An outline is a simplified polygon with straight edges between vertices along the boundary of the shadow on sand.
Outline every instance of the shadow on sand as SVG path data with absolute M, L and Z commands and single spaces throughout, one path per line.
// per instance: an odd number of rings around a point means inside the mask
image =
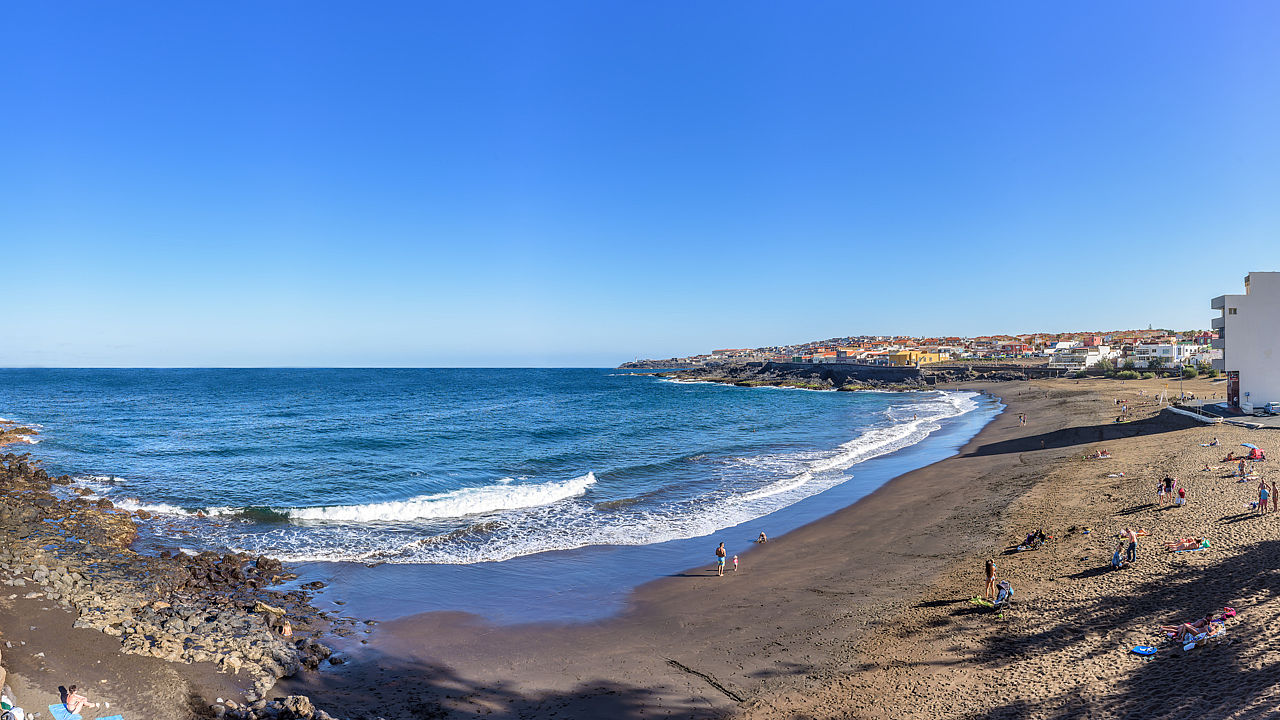
M 1124 664 L 1128 672 L 1118 673 L 1108 690 L 1085 696 L 1071 691 L 1040 702 L 1013 701 L 974 718 L 1045 718 L 1056 720 L 1085 717 L 1179 718 L 1184 717 L 1272 717 L 1280 672 L 1260 658 L 1261 653 L 1244 634 L 1249 627 L 1260 631 L 1280 619 L 1249 616 L 1256 599 L 1270 594 L 1280 580 L 1274 568 L 1280 567 L 1280 541 L 1263 541 L 1234 557 L 1229 557 L 1208 566 L 1189 565 L 1139 586 L 1133 593 L 1122 598 L 1105 595 L 1080 603 L 1060 624 L 1030 635 L 1007 636 L 996 634 L 973 654 L 973 661 L 996 673 L 1020 658 L 1039 653 L 1064 651 L 1084 658 Z M 1168 624 L 1189 620 L 1228 605 L 1238 608 L 1241 616 L 1228 626 L 1231 643 L 1182 653 L 1177 647 L 1165 646 L 1154 659 L 1140 663 L 1124 655 L 1124 632 L 1152 630 L 1151 617 Z M 1086 629 L 1108 635 L 1108 640 L 1085 647 Z
M 706 720 L 726 717 L 725 710 L 711 707 L 705 699 L 676 693 L 603 680 L 583 680 L 567 692 L 527 692 L 500 683 L 483 683 L 461 676 L 447 666 L 370 652 L 354 663 L 307 674 L 305 678 L 286 681 L 277 687 L 272 696 L 293 693 L 307 694 L 332 715 L 349 720 L 399 719 L 426 720 L 477 716 L 497 720 L 550 717 L 567 718 L 613 718 L 624 720 L 665 716 Z M 781 669 L 778 674 L 804 669 Z
M 1163 413 L 1149 418 L 1121 424 L 1109 423 L 1087 426 L 1070 427 L 1048 432 L 984 444 L 963 456 L 968 457 L 1027 452 L 1044 449 L 1060 449 L 1095 443 L 1175 431 L 1200 426 L 1198 422 L 1186 417 L 1170 413 Z M 1098 461 L 1104 467 L 1106 461 Z

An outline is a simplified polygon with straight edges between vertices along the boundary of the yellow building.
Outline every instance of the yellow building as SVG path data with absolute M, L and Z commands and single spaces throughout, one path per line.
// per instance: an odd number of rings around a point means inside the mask
M 926 352 L 915 350 L 903 350 L 890 353 L 887 356 L 888 364 L 895 366 L 911 367 L 924 364 L 941 362 L 949 357 L 941 353 L 933 352 Z

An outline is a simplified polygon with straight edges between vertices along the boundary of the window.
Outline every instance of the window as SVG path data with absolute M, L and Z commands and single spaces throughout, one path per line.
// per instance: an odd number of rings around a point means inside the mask
M 1231 315 L 1236 315 L 1237 313 L 1237 308 L 1228 308 L 1228 314 Z

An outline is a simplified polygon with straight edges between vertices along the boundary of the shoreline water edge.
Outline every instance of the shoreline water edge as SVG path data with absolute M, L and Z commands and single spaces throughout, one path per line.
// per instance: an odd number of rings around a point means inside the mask
M 0 508 L 0 531 L 7 537 L 0 558 L 6 586 L 26 591 L 10 593 L 9 603 L 55 605 L 74 616 L 73 626 L 120 639 L 120 652 L 192 665 L 202 679 L 228 697 L 207 698 L 209 709 L 188 697 L 186 710 L 199 715 L 207 711 L 230 717 L 276 717 L 287 698 L 269 702 L 268 693 L 279 679 L 317 668 L 328 658 L 335 664 L 345 661 L 345 655 L 331 657 L 334 645 L 356 648 L 376 622 L 359 620 L 341 608 L 319 609 L 313 601 L 327 583 L 302 581 L 276 558 L 225 551 L 136 553 L 130 549 L 138 537 L 139 523 L 159 519 L 134 501 L 119 507 L 90 488 L 77 486 L 70 475 L 51 477 L 29 451 L 0 456 L 5 503 Z M 36 445 L 39 432 L 10 424 L 3 439 L 12 451 L 14 444 Z M 622 608 L 625 594 L 614 593 L 614 603 L 595 618 L 600 621 Z M 665 561 L 671 570 L 680 567 L 686 554 L 667 552 Z M 893 444 L 855 462 L 903 449 Z M 616 577 L 626 594 L 636 585 Z M 934 434 L 929 431 L 904 447 L 910 447 Z M 809 512 L 809 517 L 832 511 L 828 508 Z
M 1101 442 L 1138 453 L 1165 452 L 1180 434 L 1249 431 L 1206 428 L 1153 407 L 1126 424 L 1105 424 L 1112 393 L 1135 395 L 1141 383 L 1049 381 L 949 384 L 938 389 L 977 391 L 999 397 L 1006 408 L 951 456 L 886 481 L 864 498 L 742 553 L 743 571 L 720 577 L 703 565 L 637 587 L 620 614 L 587 622 L 496 625 L 471 615 L 435 612 L 365 626 L 347 613 L 316 608 L 315 589 L 301 588 L 268 558 L 220 555 L 138 558 L 127 553 L 129 534 L 103 500 L 59 499 L 53 491 L 64 479 L 47 477 L 16 453 L 5 456 L 4 550 L 0 552 L 8 596 L 0 596 L 0 639 L 52 644 L 39 660 L 8 648 L 3 660 L 18 691 L 35 694 L 41 673 L 85 672 L 85 662 L 117 663 L 144 678 L 129 705 L 158 717 L 413 717 L 537 717 L 553 713 L 566 717 L 965 717 L 1002 704 L 1000 680 L 957 648 L 992 635 L 986 615 L 956 614 L 953 583 L 968 584 L 966 568 L 1038 522 L 1065 547 L 1099 541 L 1057 527 L 1063 517 L 1098 523 L 1095 497 L 1073 499 L 1059 512 L 1039 500 L 1059 483 L 1123 483 L 1078 457 Z M 1039 709 L 1026 717 L 1050 717 L 1072 701 L 1061 680 L 1017 691 Z M 1019 586 L 1020 598 L 1031 598 L 1038 617 L 1015 615 L 1017 625 L 1054 622 L 1053 578 Z M 55 618 L 63 604 L 87 617 L 65 633 L 92 633 L 107 646 L 81 639 L 59 649 Z M 934 652 L 960 664 L 925 701 L 910 700 L 928 680 Z M 115 631 L 145 654 L 195 664 L 135 666 L 121 652 Z M 946 628 L 953 650 L 929 650 L 921 640 Z M 158 693 L 154 688 L 175 683 L 170 666 L 181 668 L 183 693 Z M 334 637 L 354 648 L 322 665 Z M 1007 663 L 1032 663 L 1013 649 Z

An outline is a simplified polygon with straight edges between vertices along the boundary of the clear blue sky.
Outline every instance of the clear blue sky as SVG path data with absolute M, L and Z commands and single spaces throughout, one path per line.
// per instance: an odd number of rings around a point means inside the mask
M 865 333 L 956 334 L 1159 326 L 1208 327 L 1210 297 L 1239 291 L 1249 270 L 1280 270 L 1280 6 L 1267 2 L 924 3 L 774 2 L 324 3 L 312 2 L 8 3 L 0 12 L 0 237 L 7 329 L 0 365 L 140 366 L 381 365 L 439 366 L 612 365 L 625 360 Z

